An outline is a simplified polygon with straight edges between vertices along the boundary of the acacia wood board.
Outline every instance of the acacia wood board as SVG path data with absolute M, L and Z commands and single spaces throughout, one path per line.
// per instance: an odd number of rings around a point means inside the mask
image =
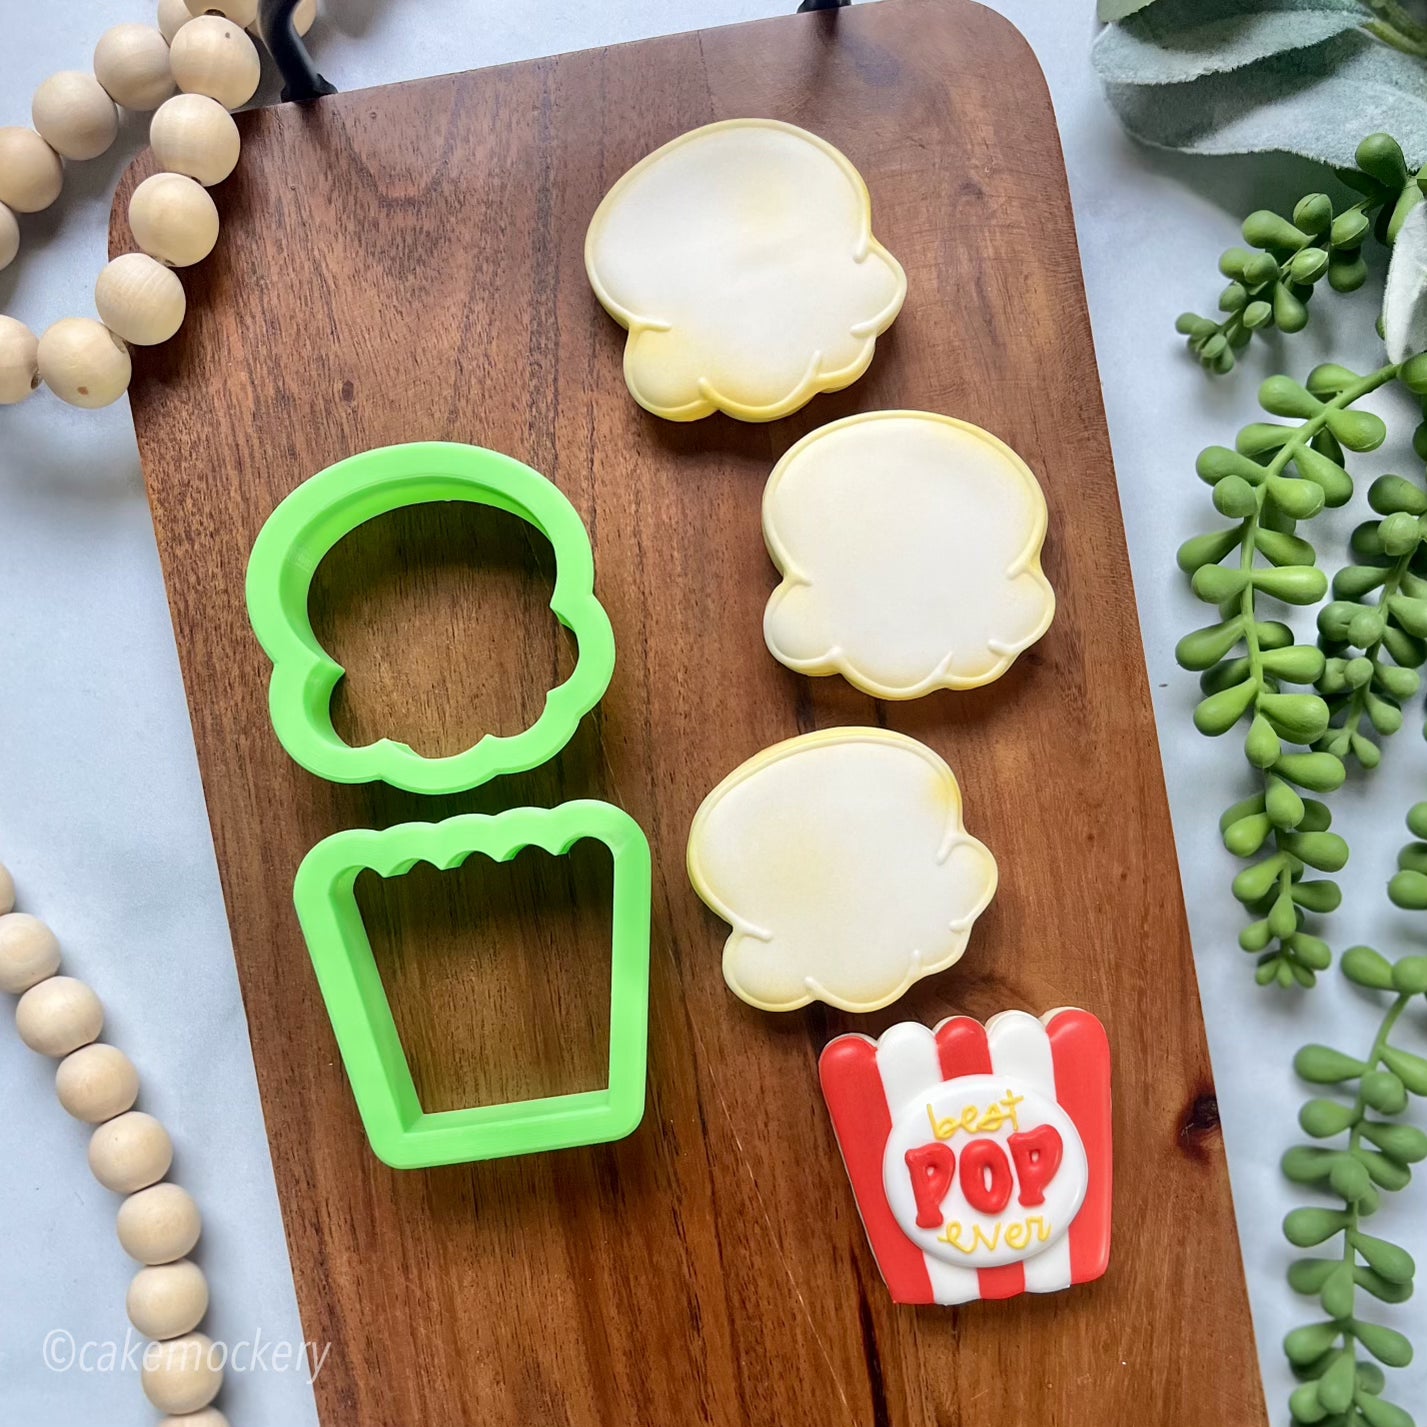
M 443 1423 L 625 1427 L 997 1426 L 1258 1427 L 1264 1408 L 1060 147 L 1047 91 L 1029 47 L 1004 19 L 965 0 L 887 0 L 881 4 L 705 31 L 240 114 L 243 164 L 215 193 L 224 227 L 215 255 L 185 276 L 191 314 L 173 342 L 136 353 L 133 410 L 194 727 L 305 1332 L 334 1346 L 315 1388 L 326 1427 Z M 390 1171 L 368 1151 L 291 904 L 292 877 L 304 852 L 333 830 L 583 796 L 609 798 L 642 823 L 655 851 L 648 1111 L 639 1131 L 615 1145 L 421 1172 Z M 620 655 L 610 692 L 553 764 L 453 799 L 322 783 L 292 763 L 271 733 L 265 662 L 244 616 L 244 568 L 253 539 L 278 500 L 316 470 L 361 449 L 420 438 L 473 442 L 509 453 L 554 479 L 586 519 Z M 664 423 L 636 407 L 621 381 L 622 332 L 597 305 L 582 271 L 583 233 L 601 195 L 636 160 L 689 127 L 748 114 L 795 121 L 842 148 L 870 184 L 876 233 L 907 269 L 910 297 L 864 379 L 774 424 Z M 1063 1293 L 948 1309 L 894 1308 L 872 1261 L 816 1083 L 817 1052 L 837 1032 L 1071 1003 L 1106 1022 L 1114 1055 L 1114 1243 L 1107 1277 Z M 1011 444 L 1039 475 L 1051 512 L 1045 565 L 1060 602 L 1050 633 L 993 687 L 892 705 L 780 668 L 762 647 L 761 609 L 777 578 L 760 542 L 760 493 L 775 459 L 809 429 L 851 412 L 919 407 L 975 421 Z M 684 872 L 686 830 L 703 794 L 758 748 L 814 727 L 870 723 L 903 730 L 942 752 L 962 780 L 968 827 L 995 851 L 1002 883 L 963 960 L 876 1015 L 757 1013 L 728 993 L 719 969 L 726 928 L 697 901 Z M 376 952 L 427 1110 L 598 1086 L 604 1077 L 609 861 L 583 844 L 570 859 L 541 855 L 358 886 Z M 350 674 L 337 696 L 337 725 L 353 742 L 394 735 L 434 754 L 528 725 L 572 655 L 548 608 L 551 550 L 515 518 L 443 504 L 399 512 L 359 529 L 322 564 L 312 596 L 315 630 Z M 123 215 L 144 156 L 116 196 L 112 249 L 133 247 Z

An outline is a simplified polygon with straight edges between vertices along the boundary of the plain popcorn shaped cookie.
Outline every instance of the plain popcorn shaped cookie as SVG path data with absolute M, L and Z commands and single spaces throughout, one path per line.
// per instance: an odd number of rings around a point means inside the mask
M 939 688 L 969 688 L 992 682 L 1049 627 L 1055 611 L 1055 596 L 1039 564 L 1048 511 L 1036 477 L 1010 447 L 975 425 L 932 413 L 887 410 L 854 416 L 819 428 L 794 445 L 777 464 L 764 490 L 764 541 L 783 578 L 768 601 L 764 621 L 765 642 L 776 659 L 797 673 L 842 676 L 863 691 L 884 699 L 913 699 Z
M 870 195 L 859 173 L 842 153 L 814 134 L 777 120 L 727 120 L 687 132 L 648 156 L 619 179 L 598 207 L 585 239 L 586 271 L 600 303 L 628 332 L 624 361 L 625 380 L 636 402 L 654 414 L 675 421 L 695 420 L 718 410 L 745 421 L 770 421 L 798 409 L 817 393 L 846 387 L 864 372 L 872 359 L 876 337 L 891 325 L 907 293 L 902 267 L 872 235 Z
M 990 902 L 997 883 L 996 865 L 988 849 L 964 829 L 959 786 L 950 768 L 934 751 L 904 735 L 880 728 L 832 728 L 790 739 L 762 751 L 730 774 L 706 798 L 692 821 L 688 850 L 689 877 L 702 900 L 732 927 L 722 956 L 726 983 L 743 1000 L 764 1011 L 788 1011 L 818 1000 L 848 1011 L 871 1011 L 895 1001 L 916 979 L 946 969 L 962 957 L 975 919 Z

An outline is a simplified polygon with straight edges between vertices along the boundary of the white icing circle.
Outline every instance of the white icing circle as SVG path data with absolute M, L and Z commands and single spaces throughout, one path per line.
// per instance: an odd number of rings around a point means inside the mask
M 1081 1138 L 1072 1120 L 1059 1105 L 1024 1081 L 998 1075 L 971 1075 L 936 1084 L 897 1111 L 884 1155 L 883 1176 L 889 1206 L 904 1234 L 925 1253 L 944 1262 L 975 1269 L 995 1267 L 1031 1258 L 1064 1236 L 1083 1202 L 1088 1188 L 1088 1161 Z M 1061 1137 L 1062 1160 L 1056 1174 L 1042 1186 L 1043 1203 L 1023 1206 L 1019 1201 L 1026 1189 L 1013 1167 L 1010 1199 L 1001 1213 L 984 1213 L 971 1206 L 963 1192 L 963 1156 L 968 1145 L 977 1140 L 993 1141 L 1011 1166 L 1010 1135 L 1044 1126 L 1051 1126 Z M 918 1224 L 918 1204 L 906 1153 L 940 1142 L 956 1155 L 955 1177 L 940 1204 L 941 1223 L 932 1228 Z M 961 1128 L 965 1115 L 974 1112 L 973 1124 L 995 1122 L 992 1106 L 1002 1106 L 1001 1124 L 993 1128 Z M 958 1127 L 943 1139 L 933 1132 L 933 1118 L 944 1132 L 953 1124 Z M 1019 1097 L 1010 1108 L 1003 1105 L 1008 1096 Z

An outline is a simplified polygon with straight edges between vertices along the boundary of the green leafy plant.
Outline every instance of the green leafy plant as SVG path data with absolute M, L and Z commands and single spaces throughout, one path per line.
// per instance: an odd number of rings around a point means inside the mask
M 1402 1304 L 1411 1296 L 1416 1265 L 1407 1250 L 1365 1230 L 1364 1222 L 1379 1210 L 1384 1196 L 1405 1190 L 1413 1175 L 1412 1166 L 1427 1158 L 1427 1133 L 1399 1119 L 1412 1097 L 1427 1097 L 1427 1060 L 1393 1040 L 1409 1001 L 1427 992 L 1427 956 L 1409 955 L 1392 962 L 1370 947 L 1358 946 L 1343 954 L 1340 970 L 1355 985 L 1389 998 L 1367 1055 L 1359 1057 L 1322 1045 L 1304 1046 L 1295 1059 L 1295 1069 L 1306 1082 L 1336 1091 L 1309 1099 L 1298 1114 L 1301 1127 L 1314 1143 L 1293 1146 L 1283 1157 L 1282 1170 L 1293 1183 L 1318 1189 L 1342 1202 L 1340 1207 L 1306 1206 L 1291 1210 L 1284 1222 L 1285 1237 L 1300 1249 L 1330 1247 L 1337 1252 L 1300 1258 L 1291 1267 L 1288 1278 L 1295 1292 L 1318 1299 L 1327 1317 L 1290 1331 L 1284 1350 L 1301 1382 L 1289 1401 L 1294 1422 L 1349 1427 L 1413 1427 L 1412 1415 L 1386 1398 L 1383 1367 L 1402 1368 L 1411 1363 L 1413 1347 L 1402 1331 L 1361 1315 L 1365 1296 L 1388 1305 Z M 1393 878 L 1388 894 L 1397 905 L 1427 909 L 1427 842 L 1418 841 L 1403 851 L 1408 865 Z M 1421 803 L 1408 816 L 1415 836 L 1427 835 L 1427 803 Z
M 1108 99 L 1127 131 L 1148 143 L 1189 152 L 1212 154 L 1286 151 L 1334 165 L 1350 164 L 1352 136 L 1361 132 L 1365 113 L 1397 134 L 1415 161 L 1427 160 L 1427 21 L 1420 0 L 1099 0 L 1098 16 L 1109 23 L 1096 39 L 1091 55 Z

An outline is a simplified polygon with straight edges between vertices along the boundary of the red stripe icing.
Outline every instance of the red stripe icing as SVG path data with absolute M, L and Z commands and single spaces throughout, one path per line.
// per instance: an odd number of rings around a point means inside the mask
M 958 1016 L 942 1022 L 935 1031 L 943 1080 L 949 1080 L 959 1076 L 992 1073 L 992 1065 L 988 1041 L 984 1025 L 972 1017 Z
M 961 1016 L 948 1019 L 937 1028 L 936 1036 L 943 1079 L 951 1079 L 961 1076 L 994 1073 L 985 1026 L 974 1018 Z M 1023 1264 L 1014 1263 L 1005 1266 L 977 1271 L 980 1298 L 992 1300 L 1014 1297 L 1026 1290 Z
M 1077 1127 L 1086 1151 L 1089 1170 L 1087 1196 L 1069 1231 L 1072 1283 L 1082 1283 L 1101 1277 L 1108 1264 L 1111 1233 L 1112 1159 L 1110 1056 L 1107 1034 L 1098 1019 L 1088 1012 L 1073 1009 L 1059 1012 L 1050 1019 L 1047 1028 L 1051 1046 L 1057 1099 Z
M 883 1157 L 893 1123 L 876 1061 L 876 1044 L 862 1035 L 838 1036 L 825 1047 L 818 1062 L 821 1085 L 858 1207 L 872 1250 L 894 1302 L 926 1305 L 934 1301 L 923 1252 L 902 1232 L 888 1205 L 883 1180 Z

